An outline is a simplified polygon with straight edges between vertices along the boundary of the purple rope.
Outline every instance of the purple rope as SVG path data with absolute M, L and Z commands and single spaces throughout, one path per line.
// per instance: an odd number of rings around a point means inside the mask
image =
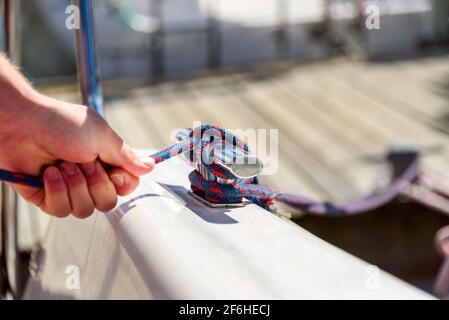
M 208 176 L 213 178 L 207 179 L 197 171 L 193 171 L 189 176 L 190 183 L 193 191 L 199 194 L 209 202 L 226 204 L 233 203 L 240 203 L 244 197 L 261 206 L 267 208 L 275 201 L 281 202 L 310 214 L 338 216 L 343 215 L 353 215 L 362 213 L 376 209 L 386 204 L 399 196 L 403 188 L 411 183 L 417 178 L 420 169 L 418 157 L 407 167 L 403 174 L 393 181 L 381 191 L 376 192 L 357 200 L 346 203 L 337 204 L 315 201 L 299 195 L 279 192 L 267 186 L 259 184 L 256 179 L 240 179 L 233 177 L 227 172 L 220 167 L 213 164 L 209 165 L 204 165 L 205 170 L 209 172 Z M 158 152 L 155 159 L 163 161 L 171 157 L 168 154 L 172 155 L 181 153 L 175 145 L 163 151 L 163 157 Z M 231 134 L 220 127 L 205 125 L 196 129 L 203 132 L 211 127 L 217 129 L 224 135 Z M 224 185 L 217 182 L 217 177 L 226 179 L 230 178 L 234 178 L 234 182 L 230 185 Z M 201 139 L 200 147 L 200 151 L 203 151 L 209 147 L 211 141 L 207 139 Z M 198 142 L 193 139 L 189 141 L 184 141 L 183 146 L 190 142 L 190 147 Z M 201 160 L 194 157 L 190 159 L 194 163 Z M 244 144 L 244 149 L 248 151 L 248 146 Z
M 401 175 L 382 190 L 371 194 L 358 200 L 341 204 L 337 204 L 315 201 L 299 195 L 279 192 L 267 186 L 259 184 L 257 178 L 247 179 L 240 179 L 235 177 L 230 173 L 217 165 L 213 161 L 214 150 L 213 143 L 218 137 L 223 142 L 231 143 L 233 147 L 248 151 L 248 145 L 227 130 L 214 125 L 202 125 L 191 130 L 187 138 L 183 141 L 155 153 L 151 155 L 157 164 L 183 153 L 188 155 L 190 161 L 194 164 L 199 165 L 199 169 L 206 174 L 201 174 L 196 170 L 189 175 L 192 190 L 211 203 L 219 203 L 224 204 L 241 203 L 242 199 L 246 198 L 254 203 L 267 209 L 275 201 L 281 202 L 307 213 L 317 215 L 329 215 L 333 216 L 358 214 L 376 209 L 386 204 L 399 196 L 403 188 L 415 180 L 419 172 L 419 159 L 414 160 Z M 36 188 L 43 188 L 43 183 L 40 177 L 16 173 L 0 169 L 0 180 L 24 185 Z M 232 184 L 224 184 L 217 182 L 218 178 L 232 180 Z M 205 134 L 210 129 L 214 134 L 209 135 Z

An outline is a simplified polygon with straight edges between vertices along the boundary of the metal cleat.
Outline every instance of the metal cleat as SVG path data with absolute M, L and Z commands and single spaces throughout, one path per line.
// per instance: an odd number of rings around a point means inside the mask
M 256 177 L 262 172 L 263 166 L 263 161 L 257 156 L 226 141 L 221 141 L 218 143 L 212 144 L 212 148 L 214 149 L 212 162 L 231 176 L 231 178 L 224 178 L 218 177 L 208 170 L 207 166 L 201 163 L 202 159 L 197 163 L 193 163 L 196 169 L 205 180 L 210 181 L 214 181 L 222 185 L 232 185 L 236 179 L 251 179 Z M 217 208 L 225 208 L 240 207 L 244 205 L 244 201 L 240 203 L 226 203 L 228 204 L 213 203 L 203 198 L 201 194 L 192 190 L 189 193 L 193 198 L 210 207 Z M 175 141 L 179 143 L 186 140 L 191 130 L 189 129 L 180 129 L 175 136 Z M 182 154 L 185 159 L 191 163 L 191 151 L 188 151 Z M 194 148 L 199 146 L 195 144 Z

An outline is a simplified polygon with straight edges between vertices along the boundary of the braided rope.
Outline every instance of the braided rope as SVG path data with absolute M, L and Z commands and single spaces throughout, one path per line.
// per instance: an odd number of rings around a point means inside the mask
M 281 202 L 310 214 L 339 216 L 340 215 L 354 215 L 373 210 L 382 206 L 398 197 L 404 187 L 408 186 L 417 178 L 419 171 L 419 159 L 417 158 L 407 167 L 403 174 L 393 181 L 381 191 L 372 193 L 358 200 L 340 204 L 315 201 L 299 195 L 279 192 L 267 186 L 259 184 L 256 178 L 250 179 L 238 179 L 234 177 L 233 183 L 229 185 L 218 183 L 215 178 L 229 178 L 230 173 L 213 163 L 204 166 L 211 179 L 205 179 L 204 175 L 194 170 L 189 176 L 192 190 L 211 203 L 219 203 L 223 204 L 240 203 L 244 197 L 266 209 L 275 201 Z M 191 131 L 189 138 L 181 144 L 188 147 L 184 150 L 180 150 L 180 145 L 174 145 L 162 151 L 163 155 L 156 154 L 155 161 L 166 160 L 172 156 L 192 149 L 198 142 L 193 136 L 195 132 L 202 134 L 209 129 L 216 129 L 224 136 L 231 137 L 238 142 L 238 146 L 248 152 L 248 145 L 244 143 L 227 131 L 216 126 L 204 125 Z M 208 136 L 200 139 L 199 152 L 210 152 L 211 141 Z M 198 154 L 196 159 L 191 158 L 191 162 L 200 161 Z
M 375 192 L 358 200 L 341 204 L 337 204 L 315 201 L 299 195 L 279 192 L 267 186 L 259 184 L 257 177 L 246 179 L 241 179 L 234 176 L 228 171 L 219 166 L 213 161 L 215 150 L 226 142 L 233 147 L 248 152 L 249 148 L 247 144 L 230 132 L 218 126 L 205 124 L 191 130 L 187 138 L 180 142 L 155 153 L 151 156 L 157 164 L 181 154 L 187 155 L 189 161 L 198 168 L 188 175 L 192 191 L 211 203 L 220 204 L 230 204 L 241 203 L 244 197 L 267 210 L 274 201 L 283 203 L 307 213 L 317 215 L 330 215 L 334 216 L 358 214 L 378 208 L 396 198 L 401 192 L 403 188 L 409 185 L 417 178 L 419 171 L 419 158 L 415 159 L 398 178 L 393 181 L 380 192 Z M 0 180 L 16 183 L 37 188 L 43 188 L 42 178 L 38 177 L 16 173 L 0 169 Z M 219 183 L 218 178 L 222 181 L 232 181 L 228 184 Z
M 41 189 L 45 188 L 41 177 L 28 175 L 19 173 L 17 173 L 2 169 L 0 169 L 0 180 L 7 182 L 18 184 L 35 188 Z

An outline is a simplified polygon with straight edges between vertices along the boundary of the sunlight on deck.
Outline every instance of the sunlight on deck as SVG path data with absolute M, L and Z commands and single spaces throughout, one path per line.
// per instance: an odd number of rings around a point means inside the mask
M 169 138 L 173 129 L 192 126 L 194 121 L 216 123 L 227 128 L 279 129 L 279 169 L 275 175 L 262 177 L 263 181 L 279 188 L 332 200 L 340 200 L 354 197 L 369 188 L 376 173 L 377 164 L 366 160 L 369 155 L 381 155 L 393 143 L 414 143 L 424 147 L 442 147 L 439 151 L 426 156 L 424 162 L 425 167 L 443 177 L 449 178 L 448 136 L 449 128 L 449 56 L 440 56 L 431 58 L 378 63 L 344 60 L 337 60 L 304 65 L 280 64 L 255 68 L 251 71 L 210 75 L 187 80 L 170 81 L 129 90 L 105 90 L 107 119 L 115 130 L 134 147 L 155 149 L 164 147 L 171 142 Z

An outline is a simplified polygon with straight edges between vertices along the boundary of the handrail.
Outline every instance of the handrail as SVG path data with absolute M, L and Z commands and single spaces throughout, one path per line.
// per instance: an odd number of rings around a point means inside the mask
M 101 88 L 97 70 L 97 66 L 95 50 L 95 45 L 94 26 L 92 0 L 72 0 L 73 4 L 79 8 L 80 16 L 80 27 L 76 30 L 77 48 L 77 59 L 78 79 L 82 96 L 83 103 L 97 111 L 100 115 L 104 116 L 103 100 Z
M 21 293 L 21 287 L 19 271 L 19 262 L 14 260 L 18 250 L 17 228 L 18 224 L 17 205 L 18 197 L 15 192 L 3 183 L 0 189 L 1 194 L 0 203 L 0 219 L 2 219 L 2 232 L 0 232 L 0 245 L 3 246 L 0 267 L 4 268 L 0 272 L 4 272 L 1 286 L 12 294 L 13 297 L 19 297 Z M 16 65 L 20 65 L 20 35 L 18 28 L 17 18 L 20 13 L 21 0 L 5 0 L 0 3 L 3 8 L 3 24 L 1 27 L 3 30 L 3 50 L 11 61 Z
M 20 33 L 16 31 L 18 27 L 17 22 L 17 15 L 19 14 L 20 10 L 21 1 L 4 0 L 2 1 L 3 11 L 3 27 L 2 25 L 4 39 L 3 48 L 4 51 L 8 56 L 11 61 L 16 64 L 19 64 L 20 56 L 20 43 L 19 39 Z

